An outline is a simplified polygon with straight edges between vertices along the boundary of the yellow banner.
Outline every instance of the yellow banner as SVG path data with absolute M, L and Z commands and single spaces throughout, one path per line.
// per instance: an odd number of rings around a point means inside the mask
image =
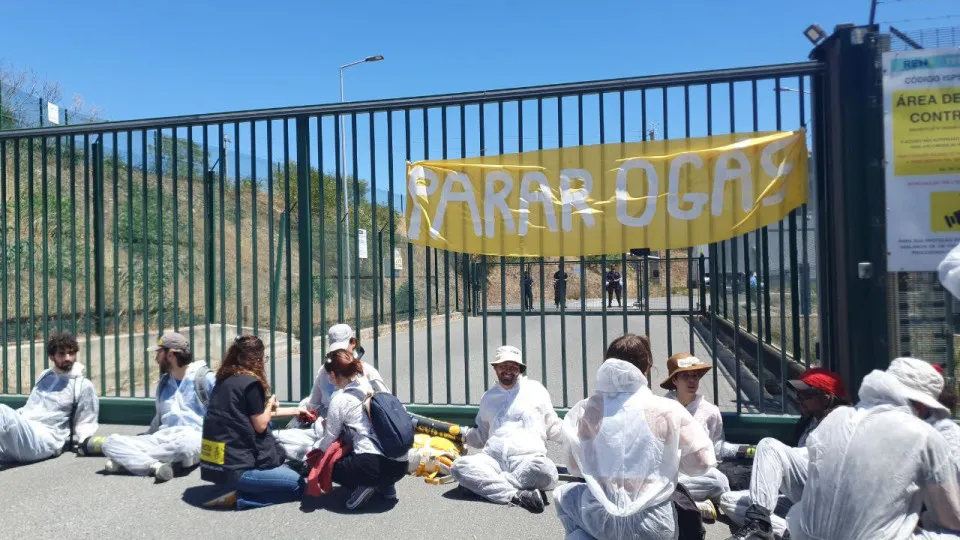
M 721 135 L 702 138 L 594 145 L 462 159 L 408 163 L 407 172 L 408 203 L 406 213 L 408 239 L 415 244 L 464 253 L 526 257 L 595 255 L 627 253 L 631 248 L 675 249 L 723 241 L 776 222 L 807 201 L 808 170 L 805 131 Z

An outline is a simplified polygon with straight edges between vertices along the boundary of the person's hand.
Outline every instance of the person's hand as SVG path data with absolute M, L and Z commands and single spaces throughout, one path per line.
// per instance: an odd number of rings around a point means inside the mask
M 274 394 L 270 399 L 269 404 L 269 408 L 272 412 L 273 411 L 277 410 L 279 407 L 279 403 L 278 398 Z

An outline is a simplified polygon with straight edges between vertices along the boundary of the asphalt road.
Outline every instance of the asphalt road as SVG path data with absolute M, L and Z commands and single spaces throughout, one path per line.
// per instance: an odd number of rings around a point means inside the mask
M 417 478 L 407 477 L 398 484 L 399 501 L 393 506 L 377 500 L 360 513 L 347 513 L 342 505 L 347 495 L 337 491 L 325 498 L 242 512 L 209 511 L 190 505 L 208 493 L 208 485 L 200 480 L 198 470 L 159 486 L 148 478 L 100 474 L 104 458 L 82 458 L 66 454 L 58 458 L 39 463 L 0 470 L 0 528 L 3 538 L 143 538 L 168 540 L 189 537 L 251 539 L 277 538 L 292 539 L 339 538 L 344 540 L 433 538 L 454 539 L 494 539 L 523 538 L 527 540 L 563 538 L 563 531 L 552 504 L 542 515 L 533 515 L 519 508 L 499 506 L 482 501 L 460 497 L 455 487 L 429 485 Z M 730 528 L 720 522 L 708 526 L 707 540 L 722 540 L 730 534 Z M 101 426 L 101 433 L 135 433 L 143 429 L 129 426 Z

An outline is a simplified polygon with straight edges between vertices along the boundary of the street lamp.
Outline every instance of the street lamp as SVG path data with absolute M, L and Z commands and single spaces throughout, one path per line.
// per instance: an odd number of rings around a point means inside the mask
M 349 283 L 351 276 L 350 266 L 351 256 L 349 237 L 349 192 L 346 179 L 345 137 L 342 113 L 339 119 L 340 126 L 341 150 L 341 168 L 342 174 L 341 179 L 345 202 L 344 206 L 345 212 L 343 218 L 346 222 L 348 233 L 348 240 L 346 243 L 346 256 L 347 262 L 346 266 L 347 288 L 347 304 L 349 305 L 351 301 L 351 290 Z M 340 66 L 339 70 L 340 82 L 340 102 L 344 104 L 344 70 L 353 66 L 364 63 L 381 61 L 385 58 L 381 55 L 375 55 Z

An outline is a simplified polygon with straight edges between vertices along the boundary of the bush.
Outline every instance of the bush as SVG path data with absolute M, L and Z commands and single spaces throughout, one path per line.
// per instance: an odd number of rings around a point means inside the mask
M 397 312 L 409 312 L 412 306 L 414 308 L 418 305 L 422 293 L 414 285 L 413 290 L 413 306 L 410 305 L 410 291 L 411 283 L 408 281 L 402 281 L 396 288 L 396 295 L 393 304 Z

